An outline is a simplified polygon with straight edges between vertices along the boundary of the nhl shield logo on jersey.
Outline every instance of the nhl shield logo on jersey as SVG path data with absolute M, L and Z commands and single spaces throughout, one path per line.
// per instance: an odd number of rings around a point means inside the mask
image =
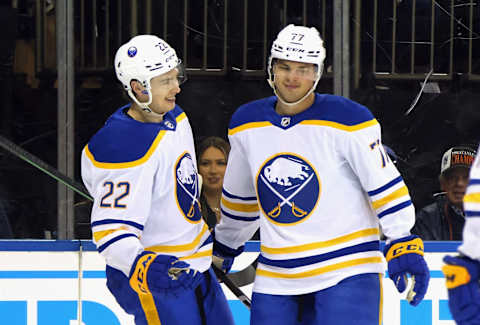
M 282 127 L 286 127 L 290 125 L 291 118 L 289 117 L 282 117 L 281 121 L 281 125 Z
M 313 167 L 307 160 L 293 153 L 281 153 L 267 159 L 260 170 L 257 176 L 257 188 L 260 207 L 269 220 L 278 225 L 292 225 L 304 221 L 311 213 L 315 207 L 320 195 L 320 182 L 318 176 Z
M 175 195 L 178 206 L 187 221 L 194 223 L 198 223 L 201 218 L 201 214 L 198 201 L 199 197 L 199 193 L 197 172 L 191 156 L 188 152 L 184 152 L 179 158 L 175 166 L 175 179 L 176 177 Z

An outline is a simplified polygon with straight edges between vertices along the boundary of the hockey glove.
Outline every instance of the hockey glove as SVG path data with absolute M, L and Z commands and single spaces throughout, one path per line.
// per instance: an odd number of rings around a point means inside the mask
M 189 264 L 179 260 L 175 256 L 167 255 L 158 255 L 153 252 L 145 251 L 137 257 L 133 264 L 130 274 L 130 286 L 139 294 L 150 294 L 167 296 L 171 294 L 177 295 L 183 291 L 195 289 L 199 284 L 202 278 L 202 274 L 196 270 L 191 269 Z
M 226 257 L 221 257 L 216 255 L 212 255 L 212 262 L 217 268 L 222 270 L 223 272 L 227 273 L 231 270 L 234 260 L 234 258 Z
M 220 243 L 214 237 L 213 244 L 213 252 L 212 261 L 216 267 L 222 270 L 226 273 L 230 271 L 234 261 L 234 258 L 242 253 L 244 249 L 244 246 L 242 246 L 237 249 L 233 249 L 227 246 Z
M 397 289 L 400 293 L 405 290 L 408 282 L 407 274 L 410 274 L 413 283 L 407 294 L 407 300 L 411 305 L 415 306 L 419 304 L 423 298 L 427 290 L 430 276 L 428 267 L 423 257 L 423 253 L 424 249 L 422 240 L 418 236 L 410 235 L 393 241 L 384 247 L 384 254 L 388 263 L 388 271 L 390 279 L 393 281 Z
M 454 320 L 460 325 L 471 325 L 480 324 L 480 287 L 479 283 L 480 273 L 480 262 L 476 261 L 464 256 L 445 256 L 443 261 L 447 264 L 443 266 L 442 270 L 445 276 L 449 299 L 449 307 Z

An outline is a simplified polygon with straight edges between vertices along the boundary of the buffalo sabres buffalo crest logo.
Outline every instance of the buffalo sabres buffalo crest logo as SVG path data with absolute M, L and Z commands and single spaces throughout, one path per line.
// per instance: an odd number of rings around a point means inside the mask
M 191 156 L 188 152 L 184 152 L 177 161 L 175 168 L 175 174 L 176 182 L 175 191 L 177 203 L 187 221 L 194 223 L 198 223 L 201 218 L 201 214 L 198 201 L 199 199 L 199 191 L 197 171 Z
M 315 207 L 320 195 L 320 181 L 312 165 L 303 158 L 293 153 L 282 153 L 269 158 L 263 165 L 258 174 L 257 179 L 257 185 L 259 201 L 261 208 L 270 221 L 276 224 L 285 226 L 296 224 L 305 220 L 311 213 Z

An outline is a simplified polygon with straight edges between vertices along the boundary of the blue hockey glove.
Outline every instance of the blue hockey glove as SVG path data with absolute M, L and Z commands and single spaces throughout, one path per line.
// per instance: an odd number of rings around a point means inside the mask
M 423 253 L 424 249 L 422 240 L 418 236 L 410 235 L 393 241 L 384 247 L 384 254 L 388 263 L 388 271 L 390 279 L 393 281 L 398 291 L 402 292 L 406 289 L 407 283 L 407 274 L 410 274 L 413 283 L 407 294 L 407 301 L 414 306 L 418 305 L 424 297 L 427 290 L 430 277 L 429 269 L 423 257 Z
M 476 261 L 464 256 L 445 256 L 443 260 L 446 264 L 442 269 L 446 279 L 446 285 L 448 290 L 449 302 L 449 306 L 452 316 L 458 325 L 476 325 L 480 324 L 480 287 L 479 283 L 480 273 L 480 262 Z
M 214 254 L 213 256 L 212 254 L 212 262 L 217 268 L 222 270 L 223 272 L 227 273 L 231 270 L 234 260 L 234 258 L 226 257 L 222 257 Z
M 130 286 L 139 294 L 154 294 L 167 296 L 171 294 L 177 295 L 183 291 L 195 289 L 200 283 L 202 278 L 202 274 L 196 270 L 191 269 L 189 264 L 179 260 L 175 256 L 167 255 L 158 255 L 153 252 L 145 251 L 137 257 L 133 264 L 130 274 Z
M 213 252 L 212 261 L 216 267 L 222 270 L 226 273 L 230 271 L 234 261 L 234 258 L 242 253 L 244 249 L 244 246 L 242 246 L 237 249 L 233 249 L 227 246 L 220 243 L 214 237 L 213 244 Z

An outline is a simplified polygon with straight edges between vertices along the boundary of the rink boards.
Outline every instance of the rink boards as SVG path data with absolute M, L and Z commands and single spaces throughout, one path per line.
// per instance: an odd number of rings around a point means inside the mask
M 107 289 L 105 283 L 104 261 L 90 241 L 18 241 L 0 241 L 0 323 L 10 325 L 134 325 L 132 318 L 121 310 Z M 408 305 L 404 294 L 398 294 L 389 278 L 384 279 L 384 325 L 454 325 L 448 309 L 447 294 L 441 269 L 444 254 L 454 254 L 459 242 L 425 242 L 426 259 L 431 271 L 431 282 L 424 301 L 415 308 Z M 227 288 L 223 287 L 233 312 L 237 325 L 249 324 L 249 311 Z M 233 270 L 241 270 L 252 262 L 258 254 L 259 242 L 248 242 L 245 251 L 235 262 Z M 252 284 L 240 288 L 250 296 Z M 77 322 L 80 308 L 83 324 Z

